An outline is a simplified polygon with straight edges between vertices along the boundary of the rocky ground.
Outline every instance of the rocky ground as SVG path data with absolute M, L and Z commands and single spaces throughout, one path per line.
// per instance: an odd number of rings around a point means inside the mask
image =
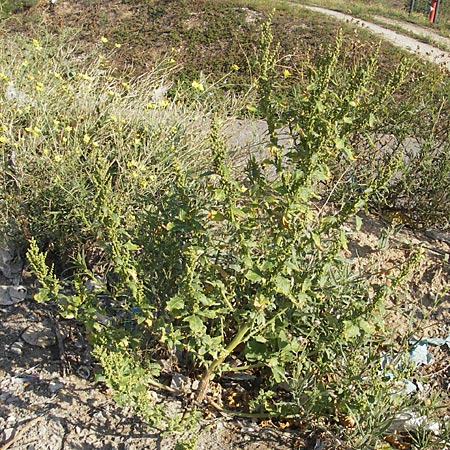
M 82 330 L 75 322 L 61 319 L 52 307 L 39 305 L 31 298 L 35 289 L 33 280 L 15 254 L 13 246 L 3 246 L 0 253 L 1 284 L 0 311 L 1 316 L 0 329 L 0 427 L 3 431 L 1 449 L 33 450 L 56 449 L 76 450 L 80 449 L 173 449 L 175 444 L 174 436 L 163 436 L 155 430 L 148 430 L 129 409 L 119 407 L 114 403 L 108 390 L 93 380 L 95 365 L 89 354 L 89 348 Z M 360 233 L 353 232 L 354 241 L 349 251 L 364 264 L 388 273 L 406 258 L 413 247 L 422 246 L 425 250 L 425 256 L 405 285 L 403 303 L 388 305 L 388 327 L 398 331 L 399 336 L 411 335 L 414 330 L 419 338 L 445 338 L 450 335 L 450 295 L 438 298 L 449 286 L 450 235 L 435 232 L 417 233 L 407 230 L 399 231 L 380 246 L 380 238 L 386 228 L 385 219 L 374 216 L 366 216 Z M 203 422 L 199 437 L 199 449 L 217 450 L 246 449 L 250 450 L 336 448 L 337 443 L 327 434 L 311 434 L 310 439 L 298 438 L 295 431 L 271 427 L 262 428 L 253 421 L 232 419 L 219 415 L 212 415 Z M 437 384 L 446 391 L 450 388 L 449 344 L 441 346 L 428 346 L 429 355 L 434 360 L 420 369 L 430 384 Z M 175 397 L 165 397 L 167 408 L 180 407 Z

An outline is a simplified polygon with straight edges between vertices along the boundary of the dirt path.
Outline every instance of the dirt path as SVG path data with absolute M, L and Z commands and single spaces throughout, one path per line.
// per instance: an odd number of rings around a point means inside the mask
M 377 36 L 391 43 L 396 46 L 415 54 L 428 61 L 442 65 L 450 71 L 450 52 L 439 49 L 431 45 L 414 38 L 404 35 L 398 32 L 364 20 L 356 18 L 350 15 L 319 7 L 303 5 L 296 3 L 289 4 L 305 8 L 318 13 L 334 17 L 339 20 L 344 21 L 357 27 L 365 28 Z M 430 30 L 403 22 L 377 17 L 377 20 L 401 27 L 410 32 L 423 35 L 435 41 L 450 47 L 450 40 L 438 35 Z

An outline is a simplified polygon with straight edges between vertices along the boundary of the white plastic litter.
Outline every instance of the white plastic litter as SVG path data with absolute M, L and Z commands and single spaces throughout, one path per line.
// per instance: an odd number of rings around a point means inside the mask
M 428 422 L 428 418 L 425 416 L 421 416 L 417 413 L 413 411 L 409 412 L 403 412 L 398 414 L 394 419 L 392 423 L 388 429 L 388 431 L 414 431 L 420 429 L 433 432 L 437 436 L 440 432 L 440 427 L 439 423 L 433 422 Z

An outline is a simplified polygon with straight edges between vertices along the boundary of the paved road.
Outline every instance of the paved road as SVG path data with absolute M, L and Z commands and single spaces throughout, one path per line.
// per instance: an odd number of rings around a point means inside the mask
M 344 21 L 357 27 L 365 28 L 382 39 L 388 41 L 394 45 L 417 55 L 424 59 L 434 63 L 440 64 L 450 70 L 450 52 L 439 49 L 429 44 L 424 43 L 419 40 L 370 22 L 356 18 L 350 15 L 319 7 L 304 5 L 297 3 L 290 4 L 309 9 L 318 13 L 334 17 L 339 20 Z M 428 29 L 427 34 L 428 37 L 434 35 L 436 41 L 440 41 L 440 37 Z M 402 22 L 396 21 L 396 25 L 402 26 Z

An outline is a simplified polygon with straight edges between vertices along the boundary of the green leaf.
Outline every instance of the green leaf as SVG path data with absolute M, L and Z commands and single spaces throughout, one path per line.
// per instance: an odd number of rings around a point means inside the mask
M 315 233 L 311 233 L 311 236 L 315 246 L 318 250 L 323 251 L 325 250 L 321 244 L 320 237 L 319 235 Z
M 262 281 L 264 278 L 258 273 L 252 270 L 248 270 L 245 276 L 248 280 L 258 282 Z
M 291 289 L 291 281 L 283 276 L 279 274 L 276 278 L 275 281 L 275 287 L 277 292 L 282 293 L 280 294 L 288 295 Z
M 360 335 L 360 329 L 358 325 L 353 322 L 349 321 L 344 321 L 344 335 L 347 340 L 350 340 Z
M 373 335 L 376 331 L 376 327 L 365 320 L 364 319 L 360 319 L 359 322 L 359 326 L 361 330 L 370 335 Z
M 345 145 L 345 140 L 341 138 L 337 137 L 335 141 L 335 145 L 338 150 L 340 150 L 344 149 Z
M 127 241 L 124 245 L 125 249 L 129 251 L 134 251 L 139 250 L 139 246 L 130 241 Z
M 355 158 L 352 151 L 349 147 L 345 146 L 342 150 L 344 154 L 349 161 L 355 161 Z
M 361 216 L 360 218 L 357 214 L 355 217 L 355 223 L 356 231 L 360 231 L 362 226 L 362 221 Z
M 249 361 L 256 361 L 261 360 L 263 355 L 267 352 L 267 346 L 265 342 L 258 342 L 254 340 L 248 342 L 245 351 L 245 356 L 248 362 Z
M 49 301 L 51 297 L 51 295 L 49 289 L 43 288 L 41 288 L 34 296 L 34 300 L 38 302 L 39 303 L 44 303 Z
M 231 207 L 231 211 L 233 215 L 243 217 L 243 218 L 247 217 L 247 215 L 242 209 L 234 207 Z
M 277 357 L 272 357 L 268 362 L 268 366 L 269 366 L 272 372 L 275 382 L 279 383 L 286 380 L 285 372 L 282 366 L 281 366 L 277 363 L 279 362 Z
M 206 329 L 201 319 L 196 315 L 192 315 L 185 318 L 184 321 L 189 323 L 190 328 L 193 333 L 199 335 L 199 334 L 203 334 Z
M 180 296 L 176 295 L 172 299 L 168 301 L 166 305 L 166 309 L 170 312 L 178 311 L 182 311 L 184 309 L 185 305 L 184 301 Z

